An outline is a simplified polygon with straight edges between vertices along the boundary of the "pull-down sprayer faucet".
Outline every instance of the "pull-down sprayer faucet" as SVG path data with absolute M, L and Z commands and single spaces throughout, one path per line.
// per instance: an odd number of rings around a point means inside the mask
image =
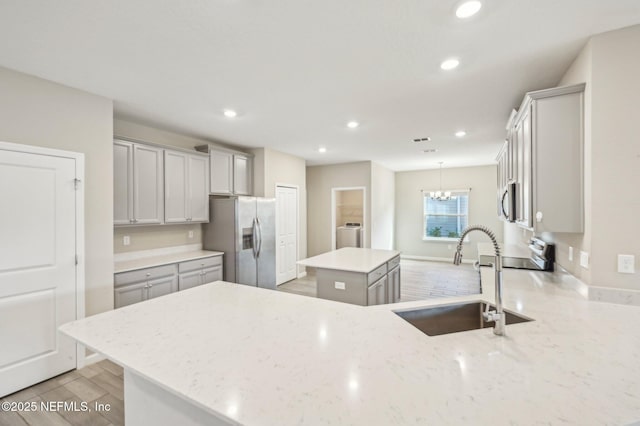
M 467 234 L 472 231 L 481 231 L 488 235 L 492 242 L 495 250 L 495 260 L 493 265 L 495 272 L 495 286 L 496 310 L 489 310 L 489 304 L 483 314 L 486 321 L 492 321 L 495 323 L 494 328 L 494 334 L 499 335 L 505 335 L 505 315 L 503 311 L 502 300 L 502 262 L 500 253 L 500 249 L 494 234 L 491 230 L 486 227 L 478 225 L 474 225 L 466 228 L 460 236 L 454 257 L 453 264 L 460 265 L 462 258 L 462 247 L 463 241 Z

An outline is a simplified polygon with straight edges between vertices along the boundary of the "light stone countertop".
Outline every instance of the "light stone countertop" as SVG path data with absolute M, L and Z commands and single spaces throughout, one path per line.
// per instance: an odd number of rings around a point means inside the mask
M 383 264 L 400 255 L 400 251 L 346 247 L 301 260 L 296 263 L 299 265 L 315 268 L 338 270 L 344 271 L 368 273 L 372 271 Z
M 115 262 L 114 265 L 114 273 L 118 273 L 169 264 L 198 259 L 215 256 L 220 256 L 224 254 L 223 252 L 203 250 L 197 250 L 195 251 L 183 252 L 160 255 L 141 258 L 130 260 Z
M 66 324 L 60 330 L 117 363 L 202 408 L 247 425 L 343 425 L 472 424 L 483 425 L 532 424 L 627 425 L 640 420 L 640 335 L 640 308 L 589 301 L 578 293 L 583 285 L 569 274 L 516 270 L 504 270 L 504 306 L 536 320 L 528 323 L 507 326 L 507 337 L 496 336 L 488 329 L 428 337 L 390 311 L 457 301 L 493 300 L 493 270 L 481 267 L 484 295 L 365 307 L 221 282 L 205 285 Z

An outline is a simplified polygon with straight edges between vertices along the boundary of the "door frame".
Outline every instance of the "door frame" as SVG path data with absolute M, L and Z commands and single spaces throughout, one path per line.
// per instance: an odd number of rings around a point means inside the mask
M 367 247 L 366 235 L 367 217 L 367 188 L 364 186 L 357 186 L 355 187 L 332 187 L 331 190 L 331 250 L 336 250 L 336 193 L 339 191 L 362 190 L 363 194 L 363 219 L 361 231 L 362 248 Z
M 285 188 L 296 189 L 296 210 L 295 214 L 296 220 L 296 261 L 300 260 L 300 219 L 299 215 L 300 209 L 300 192 L 299 185 L 282 183 L 276 183 L 274 187 L 275 189 L 274 193 L 276 200 L 276 215 L 277 213 L 277 191 L 279 187 Z M 295 270 L 295 275 L 297 279 L 299 276 L 298 270 L 298 266 L 296 263 Z M 278 236 L 278 230 L 279 230 L 277 217 L 276 219 L 276 239 Z M 278 264 L 278 251 L 276 246 L 276 268 Z M 277 276 L 278 274 L 276 269 L 276 283 L 277 283 Z M 280 283 L 275 286 L 277 287 Z
M 0 149 L 9 151 L 54 157 L 68 158 L 75 160 L 75 172 L 78 183 L 76 191 L 75 204 L 75 242 L 77 261 L 75 270 L 76 280 L 76 298 L 75 302 L 76 310 L 76 321 L 85 317 L 85 224 L 84 209 L 85 157 L 83 153 L 36 146 L 13 143 L 0 141 Z M 76 343 L 76 369 L 82 368 L 85 364 L 86 353 L 84 345 Z

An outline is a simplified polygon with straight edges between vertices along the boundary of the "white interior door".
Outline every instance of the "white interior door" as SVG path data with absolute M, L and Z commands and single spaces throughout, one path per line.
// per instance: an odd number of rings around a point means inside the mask
M 57 330 L 60 325 L 76 319 L 76 194 L 76 159 L 5 150 L 0 142 L 0 282 L 0 397 L 72 369 L 76 367 L 76 346 L 74 341 Z
M 276 255 L 277 273 L 277 283 L 278 285 L 296 278 L 297 244 L 298 214 L 297 216 L 298 196 L 298 191 L 296 187 L 277 186 L 276 191 L 276 201 L 277 245 Z

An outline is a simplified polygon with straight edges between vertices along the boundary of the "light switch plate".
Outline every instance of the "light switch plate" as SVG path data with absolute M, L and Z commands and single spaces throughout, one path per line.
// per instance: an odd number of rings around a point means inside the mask
M 635 255 L 626 255 L 618 254 L 618 272 L 622 273 L 635 274 Z
M 129 246 L 130 244 L 130 236 L 123 236 L 123 245 L 125 246 Z
M 580 266 L 586 269 L 588 269 L 589 265 L 589 254 L 588 252 L 580 251 Z
M 335 283 L 334 281 L 335 287 L 335 289 L 344 290 L 346 289 L 346 285 L 345 282 L 340 282 L 336 281 Z
M 573 261 L 573 247 L 570 246 L 569 248 L 568 255 L 568 259 L 569 261 Z
M 190 239 L 194 237 L 194 232 L 193 230 L 189 230 L 188 233 L 188 238 L 190 238 Z

